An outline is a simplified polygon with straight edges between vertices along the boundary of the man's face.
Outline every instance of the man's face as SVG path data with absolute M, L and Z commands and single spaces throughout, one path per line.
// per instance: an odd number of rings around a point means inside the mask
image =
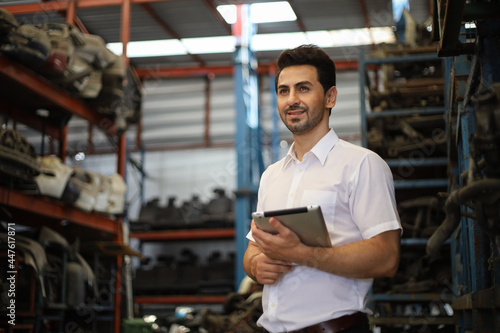
M 316 68 L 310 65 L 299 65 L 284 68 L 279 75 L 277 89 L 277 105 L 280 116 L 283 122 L 292 133 L 297 135 L 306 134 L 323 122 L 328 122 L 329 110 L 335 104 L 336 92 L 335 86 L 329 90 L 334 90 L 332 103 L 331 92 L 325 94 L 322 86 L 318 80 Z

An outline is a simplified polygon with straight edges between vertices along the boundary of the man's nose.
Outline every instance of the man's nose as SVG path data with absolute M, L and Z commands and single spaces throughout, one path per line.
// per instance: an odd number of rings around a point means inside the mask
M 299 103 L 299 100 L 297 92 L 295 90 L 291 90 L 288 96 L 288 97 L 287 101 L 288 105 L 295 105 Z

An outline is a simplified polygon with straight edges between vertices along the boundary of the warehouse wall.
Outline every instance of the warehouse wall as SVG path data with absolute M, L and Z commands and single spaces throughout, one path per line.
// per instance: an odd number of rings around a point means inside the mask
M 144 198 L 147 202 L 157 196 L 164 205 L 168 197 L 175 196 L 179 205 L 185 200 L 190 200 L 193 194 L 199 195 L 202 201 L 208 201 L 213 195 L 212 190 L 216 187 L 223 187 L 229 195 L 236 187 L 236 156 L 233 147 L 225 148 L 207 148 L 158 151 L 147 151 L 142 162 L 147 175 L 144 185 Z M 203 91 L 205 86 L 203 78 L 190 78 L 187 79 L 164 80 L 145 83 L 143 110 L 143 138 L 146 149 L 162 146 L 203 143 L 203 114 L 205 99 Z M 330 118 L 330 124 L 342 138 L 358 144 L 360 135 L 359 90 L 358 73 L 354 71 L 338 73 L 337 85 L 339 91 L 337 103 Z M 235 128 L 233 83 L 231 78 L 223 77 L 213 79 L 211 98 L 211 124 L 210 131 L 212 143 L 229 142 L 233 140 Z M 128 199 L 130 203 L 129 216 L 131 220 L 137 219 L 140 207 L 140 175 L 129 162 L 127 166 Z M 87 169 L 106 174 L 116 171 L 115 155 L 88 155 L 83 162 L 70 161 Z M 269 91 L 270 80 L 261 80 L 261 106 L 264 135 L 269 135 L 272 128 L 271 112 L 275 112 Z M 280 137 L 283 141 L 280 152 L 282 157 L 287 152 L 291 135 L 279 120 Z M 268 150 L 264 149 L 266 165 L 272 161 Z M 142 156 L 138 153 L 131 153 L 130 157 L 140 162 Z M 134 142 L 135 134 L 132 128 L 129 135 L 129 142 Z M 75 129 L 70 127 L 70 142 Z

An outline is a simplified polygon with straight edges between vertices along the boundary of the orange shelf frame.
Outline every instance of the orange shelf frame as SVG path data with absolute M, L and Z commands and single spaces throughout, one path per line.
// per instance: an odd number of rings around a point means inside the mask
M 134 238 L 143 241 L 151 241 L 174 240 L 182 240 L 209 239 L 232 238 L 235 236 L 235 230 L 230 228 L 226 229 L 194 229 L 172 230 L 161 230 L 138 232 L 130 232 L 130 238 Z
M 184 295 L 186 296 L 179 295 L 174 296 L 136 296 L 133 301 L 138 304 L 222 304 L 226 299 L 226 295 Z
M 42 216 L 53 219 L 68 220 L 76 224 L 102 231 L 112 234 L 116 234 L 121 227 L 120 222 L 111 217 L 103 215 L 81 211 L 76 208 L 49 198 L 29 195 L 16 190 L 0 187 L 0 204 L 19 209 L 31 213 L 35 215 Z
M 82 100 L 73 96 L 68 92 L 58 87 L 46 78 L 36 74 L 20 64 L 11 61 L 5 57 L 0 55 L 0 78 L 11 82 L 20 88 L 25 90 L 27 99 L 31 95 L 35 95 L 36 99 L 33 104 L 37 104 L 44 108 L 55 107 L 65 111 L 69 114 L 74 114 L 88 121 L 109 134 L 116 135 L 117 131 L 112 120 L 105 115 L 99 113 L 85 104 Z M 15 97 L 10 103 L 17 106 L 32 103 L 28 100 L 21 100 Z M 22 95 L 23 91 L 15 92 Z

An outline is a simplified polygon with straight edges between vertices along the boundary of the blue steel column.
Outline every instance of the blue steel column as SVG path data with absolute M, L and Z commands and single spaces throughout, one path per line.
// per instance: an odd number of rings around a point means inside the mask
M 492 235 L 488 235 L 487 231 L 483 230 L 477 220 L 463 215 L 459 225 L 451 240 L 454 291 L 456 298 L 453 303 L 453 307 L 456 314 L 457 322 L 456 332 L 498 332 L 500 320 L 494 300 L 496 296 L 495 292 L 498 288 L 497 284 L 499 272 L 498 267 L 494 265 L 495 251 L 490 245 Z M 477 29 L 477 45 L 475 54 L 455 56 L 450 63 L 450 78 L 454 84 L 450 88 L 450 113 L 456 106 L 457 116 L 457 121 L 455 125 L 456 138 L 455 138 L 457 154 L 457 167 L 454 173 L 455 182 L 449 184 L 461 188 L 468 185 L 460 176 L 468 170 L 473 147 L 470 143 L 471 138 L 475 131 L 476 111 L 470 101 L 470 97 L 482 89 L 486 89 L 496 82 L 500 82 L 500 68 L 498 64 L 498 55 L 500 51 L 500 44 L 497 37 L 500 30 L 500 21 L 480 21 L 476 23 Z M 472 214 L 473 210 L 464 205 L 462 209 Z
M 251 214 L 256 207 L 257 190 L 263 166 L 261 143 L 261 134 L 259 114 L 259 93 L 257 73 L 257 63 L 256 58 L 251 49 L 251 40 L 255 32 L 255 27 L 250 22 L 250 5 L 238 5 L 238 19 L 233 28 L 233 34 L 237 39 L 234 57 L 234 87 L 236 116 L 235 146 L 237 157 L 237 185 L 235 211 L 236 245 L 236 290 L 242 279 L 246 276 L 242 265 L 244 253 L 248 243 L 246 236 L 250 228 Z

